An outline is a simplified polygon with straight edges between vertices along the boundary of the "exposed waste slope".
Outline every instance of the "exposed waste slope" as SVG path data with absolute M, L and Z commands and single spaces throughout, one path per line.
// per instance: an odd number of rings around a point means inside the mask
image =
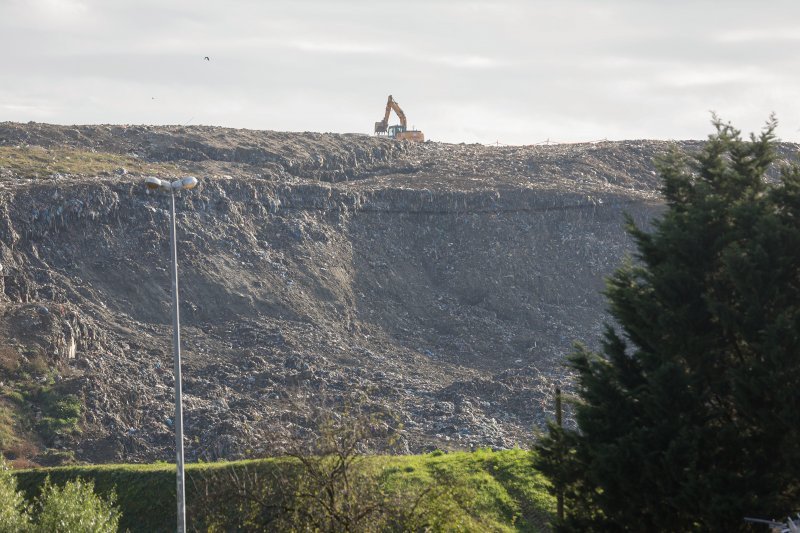
M 2 268 L 0 335 L 6 348 L 0 360 L 6 407 L 34 420 L 18 427 L 35 445 L 5 450 L 40 462 L 59 453 L 93 461 L 148 461 L 171 458 L 173 405 L 168 224 L 168 197 L 144 190 L 143 175 L 197 175 L 201 186 L 177 198 L 187 460 L 232 458 L 280 452 L 281 443 L 315 432 L 309 404 L 352 405 L 393 415 L 401 440 L 409 451 L 449 448 L 524 446 L 549 415 L 553 384 L 566 380 L 560 361 L 576 340 L 596 345 L 604 323 L 603 280 L 631 248 L 623 229 L 623 212 L 644 225 L 661 209 L 653 159 L 674 147 L 696 151 L 700 143 L 629 142 L 525 147 L 402 143 L 366 136 L 236 130 L 209 127 L 63 126 L 0 123 L 0 261 Z M 81 400 L 79 427 L 43 432 L 40 422 L 49 409 L 37 395 L 43 391 Z M 21 389 L 25 375 L 39 387 Z

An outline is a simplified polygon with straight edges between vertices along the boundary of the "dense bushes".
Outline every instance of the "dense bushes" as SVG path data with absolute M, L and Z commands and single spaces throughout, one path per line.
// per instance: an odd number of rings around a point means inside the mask
M 16 479 L 12 476 L 5 463 L 4 460 L 0 459 L 0 531 L 23 531 L 29 523 L 28 507 L 21 493 L 16 490 Z
M 16 479 L 7 468 L 4 461 L 0 457 L 0 531 L 11 533 L 112 533 L 117 531 L 120 515 L 114 504 L 114 497 L 113 493 L 107 498 L 98 497 L 94 492 L 94 483 L 78 479 L 64 483 L 63 487 L 55 485 L 46 479 L 40 494 L 33 505 L 26 503 L 22 493 L 17 491 Z

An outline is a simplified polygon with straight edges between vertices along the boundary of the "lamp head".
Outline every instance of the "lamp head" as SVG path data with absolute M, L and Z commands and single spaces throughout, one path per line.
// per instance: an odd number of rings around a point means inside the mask
M 198 184 L 198 180 L 195 177 L 189 176 L 175 181 L 171 184 L 173 188 L 178 189 L 183 189 L 188 190 L 194 188 Z
M 153 190 L 161 189 L 166 190 L 188 190 L 197 186 L 198 182 L 197 178 L 190 176 L 185 177 L 171 182 L 154 177 L 149 177 L 145 178 L 145 184 L 148 189 Z
M 146 177 L 145 180 L 145 184 L 148 189 L 152 190 L 156 190 L 156 189 L 168 187 L 169 184 L 166 182 L 154 177 Z

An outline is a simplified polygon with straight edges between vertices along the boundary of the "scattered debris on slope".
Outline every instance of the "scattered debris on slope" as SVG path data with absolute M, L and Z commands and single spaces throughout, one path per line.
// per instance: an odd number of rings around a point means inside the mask
M 170 460 L 174 443 L 168 224 L 168 197 L 145 190 L 143 175 L 172 176 L 190 172 L 200 178 L 200 187 L 177 198 L 183 351 L 186 451 L 188 460 L 230 458 L 279 453 L 281 444 L 315 431 L 305 405 L 316 402 L 338 405 L 353 403 L 396 416 L 402 442 L 412 453 L 433 448 L 523 447 L 548 417 L 554 384 L 569 385 L 561 361 L 575 340 L 596 344 L 604 323 L 603 279 L 631 248 L 622 226 L 624 212 L 644 225 L 661 209 L 653 160 L 674 145 L 651 141 L 504 148 L 430 143 L 413 144 L 365 136 L 251 131 L 206 127 L 0 125 L 0 130 L 0 334 L 14 362 L 0 366 L 4 402 L 36 417 L 36 400 L 17 394 L 23 382 L 38 379 L 60 394 L 78 396 L 83 406 L 79 430 L 37 433 L 34 450 L 18 447 L 5 453 L 38 461 L 57 452 L 96 462 Z M 37 376 L 31 370 L 34 359 L 47 362 Z M 675 143 L 686 150 L 699 149 L 699 142 Z

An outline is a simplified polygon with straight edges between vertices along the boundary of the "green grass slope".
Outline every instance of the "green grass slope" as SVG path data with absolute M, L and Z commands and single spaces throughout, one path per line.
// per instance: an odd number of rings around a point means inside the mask
M 378 489 L 389 495 L 424 487 L 437 487 L 429 492 L 415 492 L 424 495 L 420 506 L 425 508 L 431 527 L 438 531 L 548 531 L 547 524 L 554 509 L 554 501 L 547 491 L 547 481 L 532 468 L 530 452 L 519 450 L 496 452 L 482 450 L 471 453 L 430 454 L 414 456 L 371 456 L 364 461 Z M 29 498 L 36 496 L 47 476 L 58 485 L 77 478 L 94 481 L 97 493 L 106 494 L 115 490 L 122 515 L 121 530 L 156 532 L 174 530 L 176 521 L 175 506 L 176 483 L 174 466 L 166 464 L 136 465 L 76 466 L 21 470 L 15 472 L 20 487 Z M 190 528 L 204 528 L 207 497 L 218 489 L 218 483 L 256 471 L 262 480 L 278 479 L 281 472 L 297 464 L 293 459 L 279 459 L 187 465 L 187 521 Z

